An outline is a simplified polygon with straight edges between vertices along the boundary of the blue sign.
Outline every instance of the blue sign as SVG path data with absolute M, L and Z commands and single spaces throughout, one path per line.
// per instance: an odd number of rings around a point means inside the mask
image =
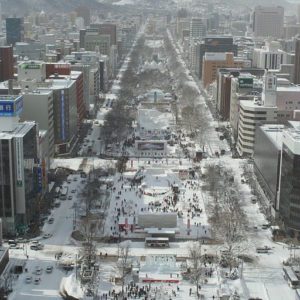
M 23 97 L 21 96 L 17 97 L 19 98 L 14 99 L 0 100 L 0 116 L 15 116 L 20 114 L 23 108 Z
M 61 137 L 62 141 L 65 141 L 65 103 L 64 90 L 62 90 L 61 93 L 61 98 L 60 105 L 61 110 L 60 114 L 61 112 L 60 118 L 61 116 Z
M 15 114 L 14 111 L 14 101 L 0 101 L 0 116 L 13 116 Z

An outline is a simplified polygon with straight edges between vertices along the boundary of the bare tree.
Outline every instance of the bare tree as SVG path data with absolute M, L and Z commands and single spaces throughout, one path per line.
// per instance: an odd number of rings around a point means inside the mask
M 208 207 L 209 215 L 209 220 L 216 238 L 223 241 L 223 252 L 226 256 L 225 258 L 230 268 L 232 268 L 240 254 L 246 250 L 247 246 L 247 240 L 245 232 L 245 227 L 247 223 L 247 219 L 240 200 L 240 195 L 238 187 L 234 180 L 231 169 L 221 169 L 220 166 L 215 165 L 216 170 L 212 164 L 208 170 L 210 170 L 206 175 L 206 179 L 209 183 L 211 189 L 213 201 L 211 201 Z M 212 179 L 208 177 L 212 175 Z
M 193 242 L 191 246 L 189 246 L 188 252 L 190 264 L 190 277 L 193 283 L 195 284 L 197 297 L 199 296 L 199 287 L 203 273 L 202 275 L 202 269 L 203 263 L 201 247 L 202 246 L 200 241 L 196 241 L 198 242 Z
M 125 241 L 123 242 L 118 244 L 118 258 L 117 267 L 119 271 L 120 275 L 121 282 L 122 288 L 122 296 L 124 299 L 124 287 L 126 282 L 126 278 L 131 272 L 131 265 L 130 256 L 131 242 L 129 241 Z

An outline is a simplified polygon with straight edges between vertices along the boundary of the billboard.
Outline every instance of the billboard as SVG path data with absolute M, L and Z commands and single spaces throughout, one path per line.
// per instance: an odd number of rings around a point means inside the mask
M 15 116 L 20 114 L 22 110 L 23 106 L 23 97 L 21 96 L 17 97 L 19 98 L 13 99 L 5 99 L 1 100 L 0 98 L 0 116 Z
M 35 63 L 25 63 L 21 66 L 22 68 L 23 69 L 41 69 L 41 64 Z
M 238 79 L 239 87 L 242 88 L 253 88 L 253 78 L 240 78 Z
M 165 143 L 161 142 L 138 142 L 138 143 L 137 147 L 139 151 L 151 151 L 155 150 L 157 151 L 161 151 L 165 150 Z

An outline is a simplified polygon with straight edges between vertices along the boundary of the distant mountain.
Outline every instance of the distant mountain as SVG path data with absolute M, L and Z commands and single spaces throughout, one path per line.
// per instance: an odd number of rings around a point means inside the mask
M 62 12 L 68 12 L 81 5 L 85 5 L 91 9 L 97 9 L 106 8 L 108 5 L 100 3 L 96 0 L 0 0 L 2 7 L 2 12 L 5 14 L 10 14 L 23 15 L 29 12 L 36 11 L 55 12 L 59 11 Z

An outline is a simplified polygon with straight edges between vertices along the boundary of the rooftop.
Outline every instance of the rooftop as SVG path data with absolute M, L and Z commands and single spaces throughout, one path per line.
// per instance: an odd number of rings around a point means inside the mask
M 261 126 L 260 127 L 272 142 L 275 146 L 276 144 L 277 149 L 281 149 L 282 145 L 282 134 L 285 127 L 284 125 L 280 124 L 265 124 Z

